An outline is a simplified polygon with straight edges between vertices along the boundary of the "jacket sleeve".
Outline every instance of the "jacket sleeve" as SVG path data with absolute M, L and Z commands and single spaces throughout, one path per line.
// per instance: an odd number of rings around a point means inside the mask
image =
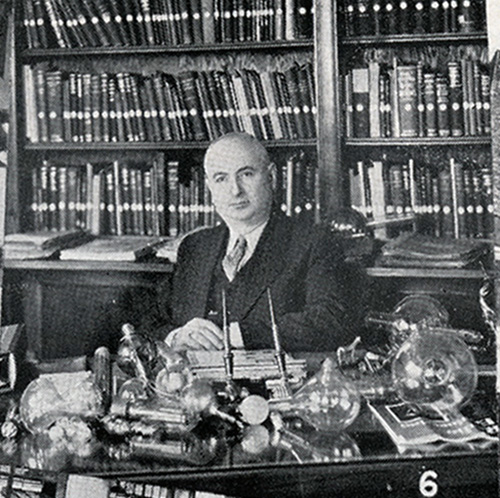
M 349 344 L 356 336 L 363 313 L 363 291 L 366 287 L 366 281 L 362 269 L 353 265 L 347 265 L 344 258 L 340 240 L 325 229 L 318 229 L 311 238 L 309 248 L 297 269 L 298 278 L 293 279 L 293 290 L 285 289 L 281 293 L 275 292 L 277 304 L 275 308 L 282 346 L 287 351 L 334 351 L 340 346 Z M 251 314 L 241 325 L 245 332 L 245 338 L 249 338 L 250 348 L 273 347 L 268 315 L 263 309 L 262 313 Z M 260 305 L 266 309 L 265 296 L 262 296 Z M 285 302 L 278 295 L 283 294 Z M 291 296 L 290 292 L 299 296 Z

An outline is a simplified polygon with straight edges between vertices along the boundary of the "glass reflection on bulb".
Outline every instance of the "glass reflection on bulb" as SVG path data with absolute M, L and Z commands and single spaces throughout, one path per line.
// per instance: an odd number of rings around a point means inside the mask
M 293 396 L 291 402 L 293 412 L 317 429 L 322 431 L 335 432 L 343 430 L 351 424 L 358 415 L 360 408 L 360 396 L 358 392 L 348 379 L 342 376 L 341 372 L 336 367 L 333 359 L 327 358 L 323 363 L 320 370 L 299 389 Z
M 448 412 L 466 402 L 474 392 L 477 384 L 477 367 L 473 354 L 462 339 L 451 332 L 438 331 L 423 327 L 412 333 L 399 349 L 393 361 L 392 368 L 392 377 L 395 389 L 403 401 L 443 412 Z

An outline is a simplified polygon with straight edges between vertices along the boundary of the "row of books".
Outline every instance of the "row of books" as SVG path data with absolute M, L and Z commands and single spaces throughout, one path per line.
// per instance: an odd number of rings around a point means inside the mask
M 345 120 L 347 137 L 424 137 L 479 136 L 491 134 L 490 113 L 490 73 L 477 59 L 463 58 L 459 61 L 451 59 L 442 70 L 432 69 L 420 61 L 414 64 L 401 64 L 396 61 L 390 66 L 373 61 L 364 66 L 351 69 L 344 77 L 345 95 Z
M 229 42 L 284 40 L 312 38 L 313 20 L 312 0 L 125 0 L 119 2 L 102 0 L 67 1 L 63 0 L 24 0 L 24 25 L 29 48 L 73 48 L 119 46 L 167 46 Z
M 461 238 L 470 237 L 490 237 L 493 233 L 493 201 L 492 172 L 489 166 L 462 162 L 451 158 L 448 164 L 444 164 L 435 169 L 428 164 L 420 164 L 411 159 L 407 162 L 394 163 L 386 161 L 360 161 L 350 167 L 350 185 L 351 205 L 370 220 L 383 221 L 411 216 L 422 216 L 420 222 L 425 230 L 437 236 Z
M 208 225 L 213 224 L 214 215 L 207 189 L 192 189 L 179 182 L 179 162 L 166 160 L 160 152 L 152 162 L 137 163 L 121 161 L 80 165 L 67 165 L 44 160 L 40 166 L 32 169 L 32 197 L 31 210 L 34 231 L 60 231 L 78 228 L 88 230 L 95 234 L 124 235 L 175 235 L 192 227 L 186 222 L 196 216 L 197 224 Z M 195 185 L 204 186 L 202 180 Z
M 484 0 L 358 0 L 345 0 L 340 4 L 342 24 L 345 36 L 359 36 L 426 33 L 448 33 L 459 32 L 466 33 L 486 30 L 486 9 Z
M 164 153 L 158 153 L 151 162 L 114 161 L 109 163 L 87 163 L 83 165 L 69 165 L 52 161 L 43 160 L 40 166 L 32 169 L 31 228 L 35 231 L 66 231 L 78 228 L 95 234 L 112 235 L 129 235 L 176 236 L 202 226 L 214 226 L 218 221 L 201 167 L 192 167 L 186 175 L 182 170 L 178 160 L 166 160 Z M 317 215 L 318 170 L 315 163 L 307 159 L 302 151 L 284 160 L 278 168 L 278 188 L 276 202 L 288 216 L 308 216 L 313 221 Z
M 314 138 L 316 106 L 312 63 L 302 65 L 294 64 L 285 70 L 260 72 L 248 69 L 237 71 L 186 71 L 176 75 L 161 73 L 148 76 L 125 72 L 115 73 L 67 73 L 58 69 L 46 70 L 39 66 L 24 66 L 26 134 L 30 142 L 142 142 L 211 140 L 229 131 L 245 131 L 263 140 L 305 138 Z

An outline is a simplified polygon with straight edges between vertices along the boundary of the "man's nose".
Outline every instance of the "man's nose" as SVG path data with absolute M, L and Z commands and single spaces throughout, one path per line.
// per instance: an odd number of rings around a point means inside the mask
M 242 188 L 241 183 L 238 177 L 235 177 L 231 179 L 231 186 L 230 184 L 231 194 L 235 196 L 236 196 L 242 193 Z

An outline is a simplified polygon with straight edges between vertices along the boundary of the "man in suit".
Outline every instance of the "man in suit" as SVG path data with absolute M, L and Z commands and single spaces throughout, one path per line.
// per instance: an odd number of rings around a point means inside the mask
M 189 235 L 181 244 L 171 289 L 164 296 L 165 302 L 157 308 L 163 317 L 155 319 L 155 325 L 170 346 L 176 349 L 223 349 L 222 317 L 222 291 L 225 290 L 232 346 L 250 349 L 273 348 L 267 288 L 271 293 L 282 345 L 286 351 L 326 351 L 348 343 L 353 339 L 352 316 L 349 312 L 345 287 L 348 280 L 339 243 L 328 230 L 284 216 L 273 203 L 273 192 L 277 173 L 264 147 L 252 136 L 240 133 L 231 133 L 214 141 L 207 150 L 204 163 L 207 185 L 211 192 L 214 205 L 225 224 Z

